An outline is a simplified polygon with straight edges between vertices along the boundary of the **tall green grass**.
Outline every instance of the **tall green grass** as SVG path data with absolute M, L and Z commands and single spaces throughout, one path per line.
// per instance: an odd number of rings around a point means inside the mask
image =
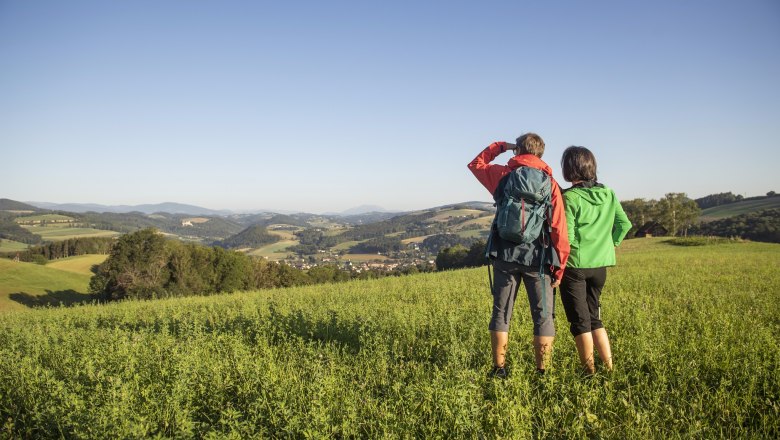
M 530 321 L 524 301 L 519 301 L 510 335 L 510 378 L 505 381 L 487 379 L 490 361 L 487 327 L 491 305 L 484 268 L 413 276 L 206 297 L 20 312 L 0 316 L 0 431 L 5 437 L 128 438 L 168 437 L 185 438 L 585 438 L 777 438 L 780 433 L 780 275 L 780 246 L 768 244 L 743 243 L 701 247 L 675 247 L 652 240 L 631 240 L 619 254 L 619 266 L 610 270 L 603 298 L 603 317 L 613 343 L 615 371 L 583 379 L 559 301 L 556 320 L 558 332 L 552 369 L 544 378 L 534 375 Z

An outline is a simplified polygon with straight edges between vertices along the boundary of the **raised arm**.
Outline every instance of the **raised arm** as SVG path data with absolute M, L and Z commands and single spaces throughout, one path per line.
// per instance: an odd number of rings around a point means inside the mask
M 505 142 L 494 142 L 487 147 L 468 164 L 468 167 L 475 176 L 492 195 L 497 187 L 500 180 L 506 172 L 507 167 L 502 165 L 490 164 L 495 158 L 508 149 L 514 148 L 514 144 L 509 144 Z

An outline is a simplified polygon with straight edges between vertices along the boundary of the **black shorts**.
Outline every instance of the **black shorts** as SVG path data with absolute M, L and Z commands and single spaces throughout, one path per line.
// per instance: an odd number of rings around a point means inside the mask
M 561 283 L 561 298 L 567 319 L 570 324 L 570 332 L 575 336 L 604 327 L 601 320 L 600 295 L 605 283 L 607 275 L 606 267 L 585 269 L 566 268 Z

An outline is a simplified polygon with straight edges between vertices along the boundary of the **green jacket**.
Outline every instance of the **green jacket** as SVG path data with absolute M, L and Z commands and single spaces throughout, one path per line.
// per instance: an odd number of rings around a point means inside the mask
M 632 226 L 612 189 L 602 185 L 598 185 L 591 188 L 573 187 L 564 192 L 565 213 L 568 227 L 568 235 L 571 248 L 571 252 L 566 267 L 583 268 L 593 268 L 616 265 L 615 250 Z

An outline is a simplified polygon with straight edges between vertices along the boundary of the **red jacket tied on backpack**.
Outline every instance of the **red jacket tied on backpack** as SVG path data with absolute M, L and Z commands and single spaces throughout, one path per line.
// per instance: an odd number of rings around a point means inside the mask
M 568 238 L 567 226 L 563 201 L 559 186 L 553 177 L 551 168 L 537 156 L 530 154 L 517 155 L 511 158 L 506 165 L 490 164 L 494 159 L 506 150 L 506 142 L 495 142 L 490 145 L 468 164 L 468 167 L 479 181 L 484 185 L 489 192 L 493 195 L 497 188 L 501 179 L 515 169 L 522 166 L 537 168 L 550 176 L 552 182 L 551 209 L 551 217 L 549 221 L 551 229 L 551 243 L 557 254 L 560 262 L 560 267 L 551 267 L 552 277 L 557 280 L 561 279 L 570 251 L 570 245 Z

